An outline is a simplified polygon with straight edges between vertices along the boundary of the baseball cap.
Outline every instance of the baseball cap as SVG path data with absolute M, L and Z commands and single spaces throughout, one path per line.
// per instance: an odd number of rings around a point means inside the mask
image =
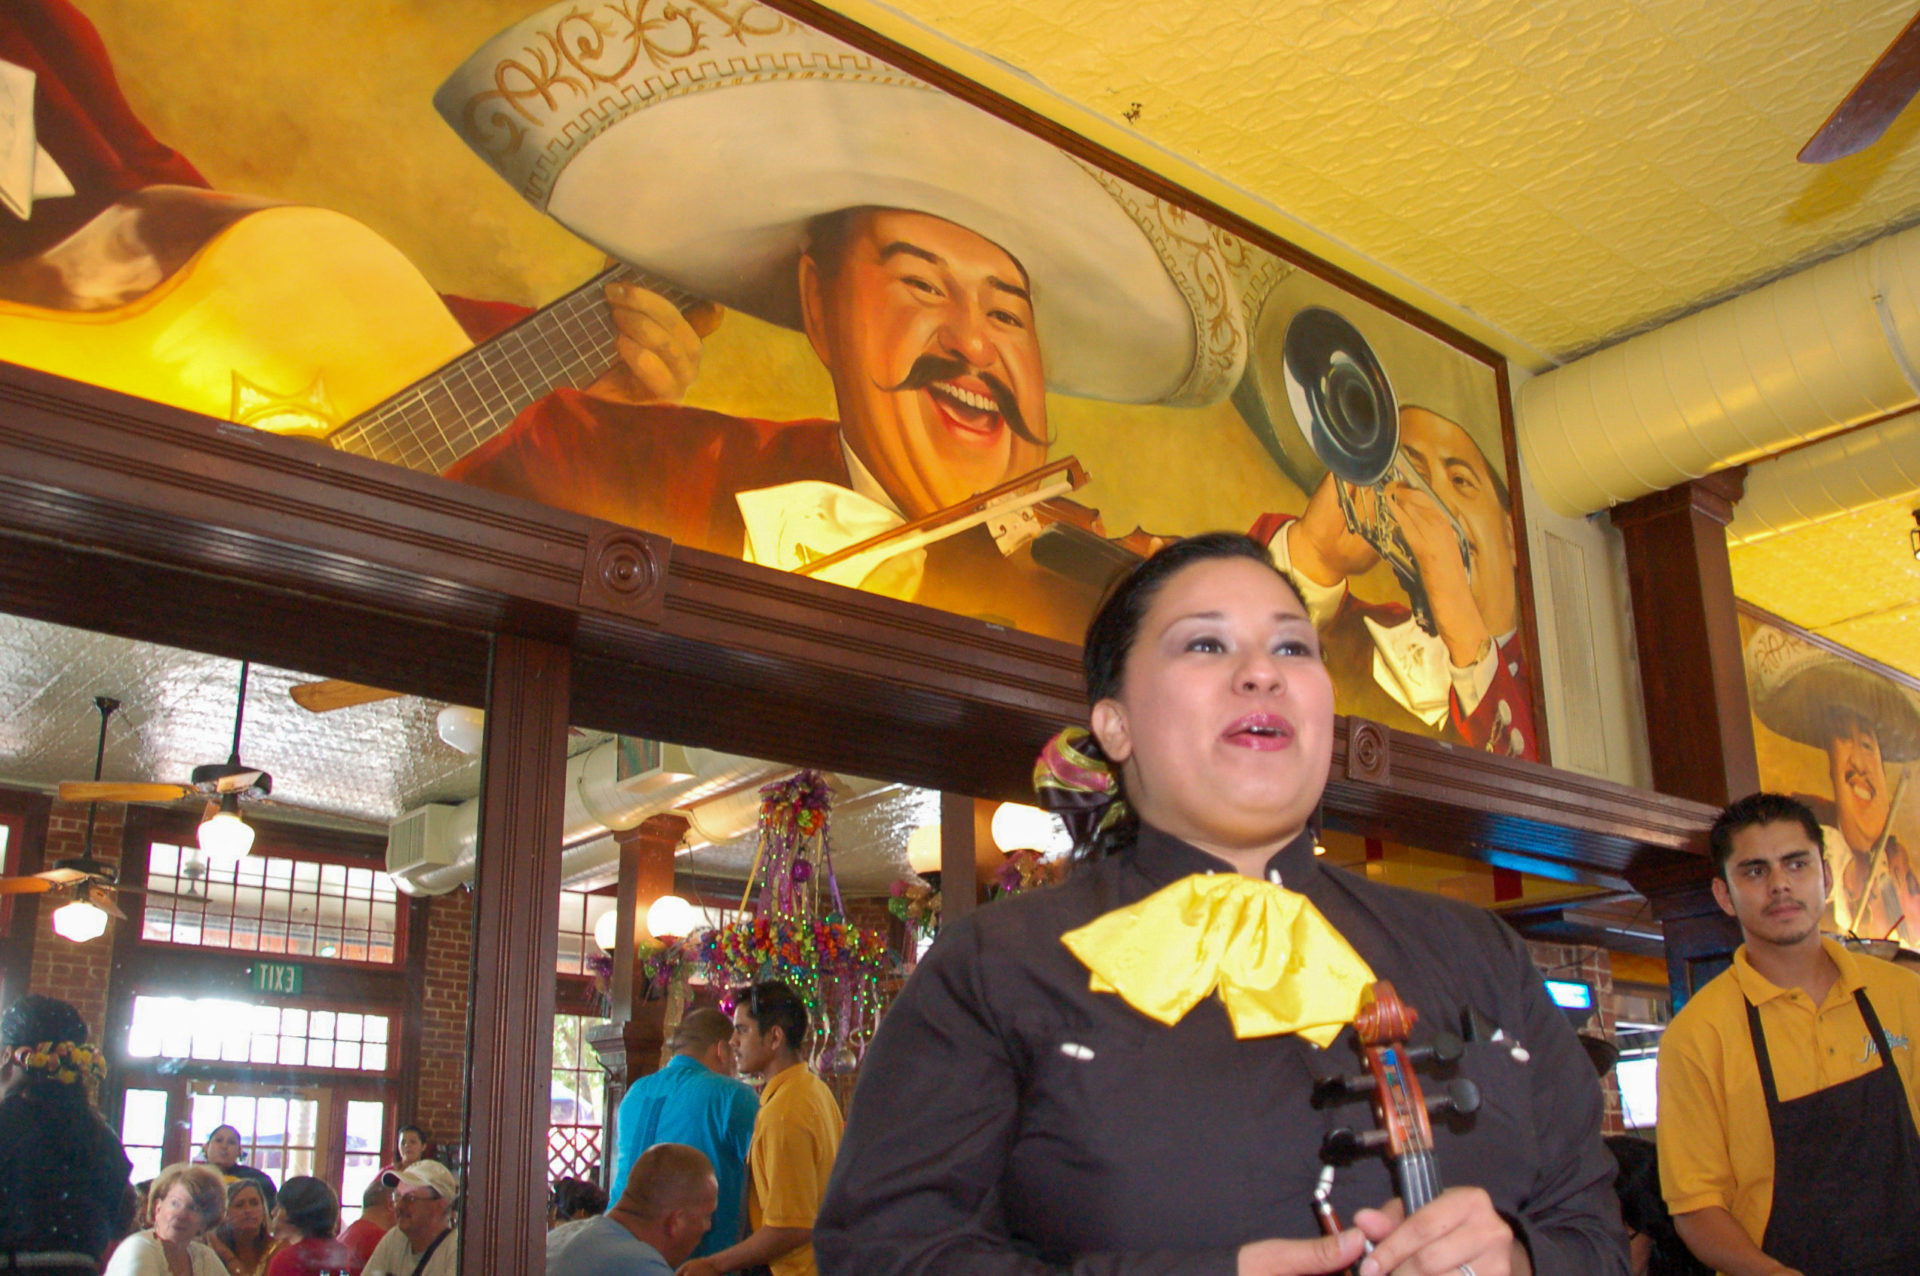
M 422 1160 L 403 1169 L 386 1171 L 381 1178 L 382 1183 L 389 1187 L 424 1187 L 432 1190 L 443 1199 L 451 1200 L 458 1195 L 458 1183 L 452 1172 L 445 1166 L 436 1161 Z

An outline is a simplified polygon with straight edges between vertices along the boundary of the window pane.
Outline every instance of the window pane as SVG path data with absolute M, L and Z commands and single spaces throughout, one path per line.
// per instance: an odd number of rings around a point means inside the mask
M 153 1145 L 156 1149 L 163 1143 L 166 1131 L 167 1093 L 161 1090 L 128 1089 L 125 1094 L 122 1125 L 122 1141 L 128 1144 Z
M 154 893 L 141 928 L 143 941 L 292 955 L 306 958 L 394 963 L 393 937 L 397 926 L 397 897 L 386 875 L 369 868 L 311 863 L 278 857 L 252 856 L 233 865 L 210 866 L 192 853 L 154 843 L 150 853 L 149 883 Z M 172 875 L 161 870 L 170 866 L 180 870 Z

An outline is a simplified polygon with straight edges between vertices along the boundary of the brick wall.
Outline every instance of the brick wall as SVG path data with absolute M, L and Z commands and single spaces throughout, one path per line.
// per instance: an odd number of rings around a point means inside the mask
M 99 1043 L 104 1033 L 116 927 L 125 924 L 113 918 L 104 934 L 86 943 L 74 943 L 53 933 L 50 921 L 56 905 L 43 897 L 39 900 L 29 991 L 66 1000 L 78 1009 L 88 1024 L 90 1039 Z M 49 820 L 44 856 L 47 867 L 62 859 L 80 856 L 86 847 L 87 805 L 54 802 Z M 100 803 L 97 810 L 93 847 L 94 857 L 106 864 L 119 864 L 126 808 L 121 804 Z
M 463 1106 L 467 1067 L 467 1030 L 472 928 L 472 895 L 464 889 L 430 900 L 427 913 L 425 994 L 419 1012 L 421 1025 L 418 1095 L 413 1111 L 402 1116 L 425 1126 L 444 1153 L 452 1153 L 463 1141 Z
M 1545 977 L 1584 982 L 1594 988 L 1595 1016 L 1581 1031 L 1588 1034 L 1603 1036 L 1608 1042 L 1616 1042 L 1611 953 L 1596 947 L 1528 941 L 1528 949 L 1536 966 Z M 1617 1080 L 1610 1071 L 1601 1081 L 1605 1103 L 1603 1130 L 1607 1135 L 1626 1132 Z

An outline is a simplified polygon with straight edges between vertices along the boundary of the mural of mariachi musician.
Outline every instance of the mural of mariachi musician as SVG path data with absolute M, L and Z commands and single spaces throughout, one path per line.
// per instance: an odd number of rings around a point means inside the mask
M 1307 590 L 1354 712 L 1521 756 L 1538 757 L 1518 598 L 1513 516 L 1504 474 L 1470 432 L 1436 409 L 1400 403 L 1368 340 L 1336 310 L 1299 304 L 1318 284 L 1253 247 L 867 55 L 766 11 L 766 26 L 731 33 L 753 56 L 662 68 L 561 5 L 501 34 L 451 77 L 436 102 L 465 139 L 536 205 L 647 278 L 608 288 L 630 364 L 651 363 L 653 395 L 557 390 L 446 471 L 452 477 L 665 532 L 678 541 L 1075 641 L 1106 582 L 1158 539 L 1142 532 L 1111 540 L 1096 511 L 1067 497 L 1090 478 L 1075 458 L 1049 467 L 1051 405 L 1065 399 L 1193 408 L 1231 400 L 1276 461 L 1268 513 L 1251 527 Z M 832 382 L 835 418 L 793 421 L 692 407 L 675 400 L 696 375 L 699 345 L 661 294 L 706 298 L 804 335 Z M 1406 598 L 1364 602 L 1348 586 L 1384 563 Z M 538 73 L 544 50 L 575 50 L 571 76 Z M 584 74 L 610 90 L 573 96 L 562 86 Z M 1324 287 L 1340 310 L 1372 310 Z M 1312 491 L 1303 516 L 1278 513 Z
M 1167 536 L 1225 527 L 1252 529 L 1308 593 L 1346 713 L 1523 757 L 1539 757 L 1499 391 L 1492 363 L 912 76 L 752 0 L 592 0 L 527 12 L 511 0 L 479 0 L 453 20 L 361 1 L 258 0 L 242 32 L 209 39 L 153 27 L 133 0 L 25 0 L 0 8 L 0 358 L 663 533 L 676 542 L 1074 642 L 1107 582 Z M 420 66 L 453 68 L 423 116 L 425 90 L 398 82 Z M 190 155 L 247 193 L 215 190 Z M 156 140 L 139 111 L 165 119 L 168 145 Z M 324 162 L 280 164 L 289 145 Z

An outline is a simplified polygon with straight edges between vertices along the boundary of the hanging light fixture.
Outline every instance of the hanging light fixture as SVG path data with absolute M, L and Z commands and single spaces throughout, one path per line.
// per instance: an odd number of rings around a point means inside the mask
M 81 897 L 54 911 L 51 921 L 53 931 L 67 940 L 78 943 L 87 942 L 99 937 L 106 931 L 108 924 L 108 913 L 88 900 Z
M 601 915 L 595 924 L 593 933 L 596 944 L 605 951 L 610 953 L 616 948 L 619 913 L 617 909 L 610 909 Z
M 916 828 L 910 835 L 907 844 L 907 857 L 910 870 L 927 881 L 936 890 L 940 889 L 942 857 L 942 826 L 938 822 Z
M 1049 857 L 1070 848 L 1070 841 L 1062 821 L 1057 817 L 1035 806 L 1004 801 L 995 810 L 990 826 L 993 840 L 1002 851 L 1008 853 L 1031 849 Z
M 646 927 L 655 939 L 664 941 L 684 938 L 699 926 L 700 915 L 687 900 L 669 893 L 656 899 L 646 912 Z
M 237 861 L 251 852 L 256 832 L 243 821 L 238 812 L 238 795 L 230 793 L 222 797 L 217 804 L 210 802 L 208 811 L 198 827 L 198 846 L 211 861 L 226 863 Z
M 198 829 L 198 845 L 211 861 L 230 864 L 250 854 L 256 833 L 239 815 L 239 791 L 230 791 L 208 802 Z M 250 663 L 242 660 L 240 667 L 232 748 L 226 765 L 211 765 L 195 768 L 192 778 L 196 786 L 216 784 L 230 776 L 251 774 L 253 789 L 262 794 L 270 790 L 271 779 L 263 773 L 247 773 L 240 761 L 240 747 Z

